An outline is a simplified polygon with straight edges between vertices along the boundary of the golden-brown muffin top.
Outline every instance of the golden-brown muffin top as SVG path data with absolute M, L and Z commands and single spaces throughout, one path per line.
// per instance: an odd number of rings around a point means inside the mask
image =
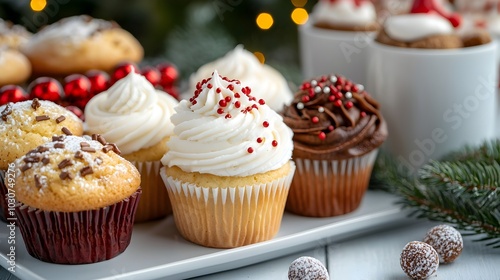
M 29 152 L 24 156 L 15 161 L 16 182 L 14 188 L 17 200 L 29 206 L 46 211 L 74 212 L 97 209 L 117 203 L 131 196 L 140 186 L 140 175 L 138 171 L 130 162 L 119 156 L 119 151 L 116 145 L 108 143 L 99 135 L 93 135 L 93 141 L 89 137 L 69 136 L 62 135 L 53 137 L 52 141 L 44 144 Z

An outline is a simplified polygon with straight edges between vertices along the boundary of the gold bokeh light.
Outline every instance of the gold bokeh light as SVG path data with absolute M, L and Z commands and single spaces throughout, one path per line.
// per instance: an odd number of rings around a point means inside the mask
M 261 29 L 266 30 L 272 27 L 274 20 L 271 14 L 267 13 L 261 13 L 257 16 L 256 20 L 257 26 Z

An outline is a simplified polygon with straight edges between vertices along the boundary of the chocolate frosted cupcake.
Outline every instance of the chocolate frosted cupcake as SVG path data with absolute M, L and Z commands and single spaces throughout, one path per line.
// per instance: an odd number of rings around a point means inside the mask
M 63 136 L 53 136 L 53 140 L 38 147 L 15 161 L 16 182 L 14 188 L 18 204 L 15 209 L 19 223 L 19 228 L 28 252 L 34 257 L 46 262 L 66 264 L 75 264 L 92 263 L 111 259 L 124 251 L 130 242 L 136 208 L 141 194 L 139 172 L 132 164 L 118 155 L 119 151 L 114 144 L 109 144 L 101 137 L 92 137 L 98 141 L 75 136 Z
M 284 112 L 284 121 L 294 132 L 293 140 L 294 144 L 293 158 L 297 166 L 297 170 L 294 177 L 287 202 L 286 209 L 291 212 L 305 216 L 324 217 L 340 215 L 353 211 L 358 207 L 367 188 L 378 147 L 383 143 L 387 136 L 386 124 L 379 110 L 379 105 L 364 89 L 362 85 L 357 85 L 341 76 L 331 75 L 316 78 L 303 83 L 295 95 L 293 103 Z

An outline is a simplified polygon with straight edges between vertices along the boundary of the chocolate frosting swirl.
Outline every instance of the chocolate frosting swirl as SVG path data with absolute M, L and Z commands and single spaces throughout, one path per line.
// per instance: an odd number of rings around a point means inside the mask
M 384 142 L 388 134 L 386 124 L 379 110 L 380 105 L 364 89 L 363 85 L 357 85 L 341 76 L 333 75 L 320 77 L 304 82 L 296 93 L 292 105 L 285 107 L 283 114 L 284 121 L 293 131 L 294 148 L 293 157 L 308 158 L 319 160 L 346 159 L 366 154 L 378 147 Z

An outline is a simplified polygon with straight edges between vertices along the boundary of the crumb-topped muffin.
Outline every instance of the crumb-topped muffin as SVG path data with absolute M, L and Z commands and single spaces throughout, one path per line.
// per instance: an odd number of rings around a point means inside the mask
M 379 110 L 379 105 L 364 89 L 362 85 L 356 84 L 339 75 L 329 75 L 315 78 L 304 82 L 297 92 L 291 105 L 287 107 L 283 114 L 284 121 L 294 132 L 293 140 L 294 144 L 293 159 L 297 165 L 297 169 L 290 191 L 286 207 L 288 211 L 301 215 L 321 217 L 341 215 L 353 211 L 358 207 L 367 188 L 378 147 L 384 142 L 388 134 L 386 124 Z
M 174 134 L 167 143 L 169 150 L 162 159 L 164 166 L 161 170 L 161 174 L 167 186 L 172 205 L 175 222 L 182 236 L 192 242 L 209 247 L 230 248 L 246 245 L 270 239 L 278 232 L 291 179 L 294 173 L 295 165 L 291 160 L 292 144 L 292 132 L 283 122 L 281 116 L 266 105 L 264 100 L 253 97 L 250 88 L 235 80 L 222 77 L 215 70 L 211 77 L 202 80 L 191 98 L 180 102 L 171 118 L 174 125 Z
M 143 222 L 165 217 L 172 212 L 166 188 L 159 174 L 161 164 L 160 159 L 168 151 L 166 143 L 173 134 L 173 125 L 170 120 L 178 101 L 165 92 L 155 89 L 151 83 L 143 76 L 132 71 L 125 77 L 119 80 L 108 89 L 92 98 L 85 109 L 87 132 L 91 134 L 97 133 L 102 135 L 109 141 L 116 143 L 122 152 L 122 156 L 133 163 L 140 171 L 143 191 L 136 215 L 136 222 Z
M 32 64 L 34 75 L 40 75 L 61 76 L 76 73 L 82 73 L 94 69 L 110 71 L 118 64 L 125 61 L 132 62 L 140 62 L 143 57 L 143 49 L 139 42 L 127 31 L 112 22 L 83 15 L 65 18 L 46 27 L 33 35 L 27 43 L 22 46 L 21 50 L 28 57 Z
M 92 140 L 83 137 L 62 135 L 54 136 L 52 140 L 34 149 L 15 161 L 16 183 L 14 187 L 17 201 L 16 212 L 19 222 L 21 232 L 29 253 L 34 257 L 47 262 L 72 264 L 97 262 L 112 258 L 125 250 L 130 241 L 134 216 L 140 193 L 140 176 L 137 170 L 131 163 L 119 156 L 119 151 L 115 144 L 107 143 L 100 135 L 94 135 Z

